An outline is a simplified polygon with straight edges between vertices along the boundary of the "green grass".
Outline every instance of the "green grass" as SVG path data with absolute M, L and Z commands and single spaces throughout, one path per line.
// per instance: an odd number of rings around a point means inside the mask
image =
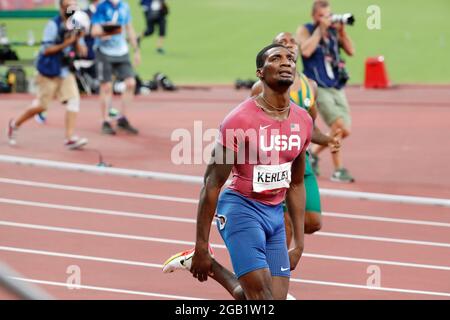
M 148 79 L 157 71 L 164 72 L 177 83 L 232 83 L 237 78 L 255 78 L 255 56 L 258 50 L 270 42 L 273 36 L 280 31 L 295 31 L 297 26 L 310 20 L 310 12 L 311 0 L 169 0 L 170 12 L 168 19 L 168 36 L 166 40 L 167 55 L 162 56 L 155 53 L 155 37 L 147 38 L 142 43 L 143 63 L 137 70 L 144 79 Z M 364 76 L 364 61 L 368 56 L 384 55 L 390 79 L 395 83 L 450 83 L 450 0 L 333 0 L 332 4 L 334 12 L 353 12 L 356 17 L 356 25 L 347 29 L 355 44 L 356 56 L 346 59 L 352 83 L 362 83 Z M 25 41 L 30 28 L 34 31 L 36 38 L 40 37 L 45 21 L 37 20 L 6 20 L 10 37 Z M 367 6 L 377 4 L 381 9 L 381 30 L 369 30 L 366 26 Z M 130 1 L 133 14 L 133 22 L 137 32 L 142 32 L 144 25 L 143 15 L 137 0 Z M 30 58 L 34 50 L 27 48 L 20 48 L 19 53 L 22 58 Z

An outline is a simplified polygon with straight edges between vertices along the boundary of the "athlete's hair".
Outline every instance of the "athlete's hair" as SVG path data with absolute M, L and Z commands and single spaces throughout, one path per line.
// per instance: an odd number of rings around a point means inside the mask
M 316 0 L 313 2 L 312 11 L 313 16 L 319 8 L 325 8 L 330 6 L 330 4 L 328 0 Z
M 256 65 L 257 69 L 259 69 L 263 67 L 265 62 L 266 56 L 267 51 L 273 48 L 280 47 L 285 48 L 285 46 L 278 44 L 274 43 L 276 44 L 271 44 L 267 46 L 260 50 L 256 57 Z
M 290 32 L 282 32 L 278 33 L 274 38 L 273 37 L 272 44 L 277 44 L 277 39 L 280 35 L 285 34 L 290 34 L 292 37 L 292 33 Z

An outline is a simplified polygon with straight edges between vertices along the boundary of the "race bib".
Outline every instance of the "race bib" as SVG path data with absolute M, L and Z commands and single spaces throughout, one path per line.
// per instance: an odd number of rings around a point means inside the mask
M 291 170 L 292 162 L 288 162 L 280 165 L 255 165 L 253 169 L 253 191 L 259 193 L 264 191 L 277 189 L 284 188 L 289 188 L 291 179 Z

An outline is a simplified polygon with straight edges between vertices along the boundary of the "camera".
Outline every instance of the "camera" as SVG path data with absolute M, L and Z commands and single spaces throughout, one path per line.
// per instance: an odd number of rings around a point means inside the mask
M 347 83 L 350 77 L 345 67 L 345 60 L 341 59 L 337 61 L 333 61 L 332 65 L 337 71 L 338 83 L 343 86 Z
M 334 23 L 338 23 L 339 22 L 348 25 L 353 25 L 355 21 L 354 15 L 350 13 L 347 13 L 343 14 L 333 14 L 331 18 L 333 24 Z

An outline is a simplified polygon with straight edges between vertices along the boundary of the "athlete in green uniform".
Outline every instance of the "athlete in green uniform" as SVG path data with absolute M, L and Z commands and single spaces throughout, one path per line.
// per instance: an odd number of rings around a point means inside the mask
M 319 189 L 316 177 L 313 172 L 309 158 L 310 158 L 309 151 L 306 154 L 306 163 L 304 179 L 306 194 L 305 234 L 311 234 L 321 229 L 322 223 L 320 198 Z M 302 108 L 306 109 L 315 121 L 317 115 L 316 103 L 317 89 L 317 85 L 314 80 L 308 79 L 303 73 L 298 73 L 293 84 L 290 89 L 291 100 Z M 319 128 L 314 127 L 312 142 L 320 145 L 329 146 L 331 150 L 337 152 L 340 146 L 340 132 L 337 132 L 333 138 L 322 133 Z M 298 57 L 298 45 L 291 33 L 283 32 L 278 35 L 274 38 L 273 43 L 282 44 L 290 50 L 294 52 L 296 57 Z M 292 228 L 289 216 L 285 211 L 286 228 L 288 247 L 292 238 Z M 258 95 L 262 89 L 262 84 L 258 81 L 252 88 L 252 96 Z

